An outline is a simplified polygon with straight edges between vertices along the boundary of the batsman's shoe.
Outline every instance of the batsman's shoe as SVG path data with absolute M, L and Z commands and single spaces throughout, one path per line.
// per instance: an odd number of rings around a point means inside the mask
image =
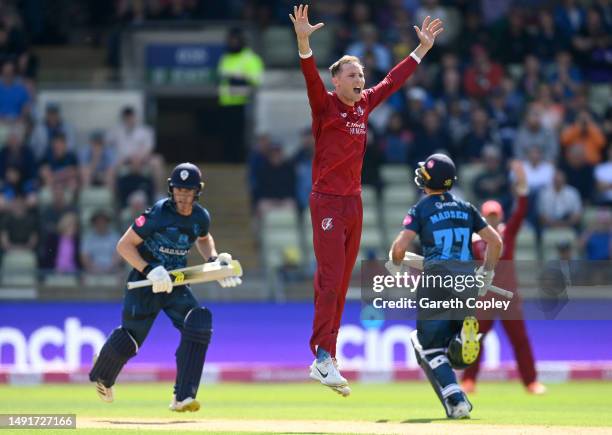
M 539 382 L 535 381 L 528 384 L 526 388 L 528 393 L 535 395 L 541 395 L 545 394 L 547 390 L 546 386 Z
M 315 359 L 310 367 L 310 378 L 316 380 L 329 387 L 343 387 L 348 385 L 347 380 L 341 375 L 333 361 L 332 358 L 328 358 L 323 361 L 319 362 Z
M 101 400 L 107 403 L 112 403 L 114 400 L 113 390 L 112 387 L 107 387 L 100 382 L 101 381 L 97 381 L 96 384 L 96 391 L 98 395 Z
M 476 318 L 472 316 L 467 316 L 463 321 L 461 332 L 462 352 L 462 359 L 465 364 L 470 365 L 475 362 L 478 357 L 480 349 L 480 344 L 478 330 L 479 326 Z
M 465 419 L 470 418 L 470 412 L 471 408 L 467 401 L 461 401 L 456 404 L 452 406 L 449 416 L 449 418 L 454 419 Z
M 191 412 L 195 412 L 200 409 L 200 405 L 198 401 L 193 398 L 189 397 L 181 401 L 177 401 L 175 395 L 172 402 L 169 406 L 169 410 L 176 412 L 184 412 L 188 411 Z

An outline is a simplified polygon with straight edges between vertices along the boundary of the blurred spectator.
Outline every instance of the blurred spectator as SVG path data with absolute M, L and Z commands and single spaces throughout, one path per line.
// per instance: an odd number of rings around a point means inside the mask
M 39 261 L 39 265 L 45 270 L 60 273 L 75 273 L 79 271 L 80 267 L 80 244 L 78 220 L 77 214 L 73 213 L 65 213 L 58 222 L 56 232 L 49 233 L 44 243 L 45 248 Z
M 540 84 L 543 80 L 543 74 L 541 68 L 541 63 L 536 56 L 529 54 L 523 60 L 523 73 L 519 83 L 520 83 L 519 88 L 527 100 L 531 100 L 535 99 Z
M 92 216 L 90 220 L 91 226 L 91 230 L 87 231 L 83 237 L 80 248 L 82 268 L 86 273 L 97 274 L 112 273 L 118 271 L 122 261 L 116 251 L 116 245 L 120 236 L 111 226 L 111 217 L 106 211 L 98 210 Z
M 604 133 L 606 137 L 606 141 L 608 144 L 608 146 L 612 145 L 612 104 L 610 104 L 607 109 L 605 113 L 605 117 L 602 124 L 602 128 Z
M 473 11 L 468 10 L 463 20 L 463 29 L 461 33 L 461 38 L 459 38 L 459 48 L 461 56 L 466 59 L 470 57 L 472 47 L 476 45 L 490 48 L 489 44 L 490 40 L 489 30 L 484 26 L 480 15 L 477 11 Z M 498 3 L 499 3 L 499 0 L 489 0 Z
M 594 167 L 586 160 L 585 149 L 579 145 L 573 145 L 566 150 L 565 159 L 562 161 L 561 168 L 565 175 L 569 185 L 573 186 L 578 190 L 583 201 L 586 202 L 590 201 L 593 196 L 594 176 Z
M 492 63 L 486 50 L 483 46 L 472 46 L 472 61 L 465 71 L 463 79 L 463 85 L 466 93 L 469 97 L 478 98 L 483 98 L 489 95 L 491 91 L 500 85 L 503 77 L 503 69 L 498 63 Z
M 130 160 L 123 172 L 116 180 L 116 194 L 119 205 L 122 208 L 127 205 L 127 199 L 134 191 L 142 191 L 146 193 L 147 199 L 147 203 L 152 205 L 155 197 L 155 185 L 151 175 L 147 174 L 145 169 L 134 160 Z
M 62 118 L 60 106 L 57 103 L 51 102 L 46 105 L 45 116 L 41 122 L 37 123 L 30 139 L 30 145 L 38 161 L 43 158 L 51 146 L 52 139 L 60 133 L 64 135 L 67 145 L 67 149 L 74 152 L 76 148 L 76 145 L 73 127 Z
M 531 192 L 537 191 L 542 188 L 549 186 L 552 182 L 555 168 L 551 162 L 543 159 L 542 150 L 538 147 L 532 147 L 527 150 L 526 160 L 524 160 L 524 165 L 527 177 L 527 182 Z
M 475 107 L 472 111 L 470 129 L 461 142 L 460 148 L 457 152 L 463 156 L 463 160 L 469 162 L 476 162 L 480 160 L 483 147 L 488 144 L 492 144 L 496 146 L 500 146 L 500 141 L 498 133 L 495 126 L 490 125 L 488 114 L 482 107 Z
M 579 244 L 584 253 L 585 259 L 595 261 L 603 261 L 612 259 L 612 212 L 608 209 L 602 209 L 598 211 L 595 223 L 585 230 L 579 240 Z
M 483 172 L 478 175 L 474 180 L 472 188 L 477 199 L 481 202 L 493 199 L 499 202 L 505 210 L 508 210 L 512 201 L 512 196 L 510 190 L 510 182 L 502 157 L 501 149 L 492 145 L 486 145 L 482 151 L 482 160 L 484 164 Z
M 386 163 L 391 163 L 406 164 L 408 161 L 408 153 L 412 136 L 411 132 L 404 127 L 401 113 L 393 112 L 390 117 L 385 130 L 381 138 L 382 149 L 384 150 L 384 159 Z
M 7 251 L 20 249 L 33 251 L 38 243 L 38 224 L 35 212 L 28 212 L 25 199 L 21 196 L 16 196 L 12 201 L 10 210 L 4 221 L 1 239 L 3 251 Z
M 420 127 L 422 122 L 422 116 L 427 104 L 428 94 L 422 87 L 411 87 L 406 90 L 407 104 L 406 110 L 402 111 L 404 126 L 412 131 L 414 131 Z
M 176 21 L 185 21 L 198 18 L 197 11 L 197 1 L 191 0 L 169 0 L 165 5 L 158 19 Z
M 602 18 L 596 8 L 591 8 L 587 11 L 585 26 L 572 38 L 572 44 L 579 63 L 585 66 L 585 72 L 588 79 L 593 82 L 610 83 L 612 80 L 612 28 L 605 28 Z
M 15 66 L 13 62 L 9 61 L 5 61 L 2 65 L 0 81 L 0 121 L 9 121 L 26 115 L 29 111 L 29 106 L 31 98 L 28 89 L 16 75 Z
M 548 228 L 571 227 L 578 231 L 583 210 L 579 193 L 576 188 L 566 184 L 566 179 L 564 174 L 561 170 L 556 170 L 554 176 L 552 186 L 545 188 L 539 193 L 538 200 L 538 212 L 542 226 Z
M 537 109 L 541 115 L 541 123 L 544 128 L 549 129 L 555 132 L 559 129 L 564 117 L 565 110 L 563 105 L 554 100 L 550 85 L 546 83 L 540 83 L 537 92 L 537 96 L 531 107 Z
M 58 133 L 52 139 L 51 146 L 47 151 L 40 164 L 40 176 L 45 186 L 49 186 L 55 183 L 60 183 L 68 190 L 74 193 L 78 187 L 78 160 L 74 152 L 67 150 L 66 136 L 62 133 Z
M 296 197 L 298 208 L 301 212 L 305 210 L 309 207 L 309 201 L 312 184 L 312 162 L 314 154 L 314 146 L 315 142 L 310 128 L 305 128 L 300 135 L 300 146 L 293 158 L 293 163 L 295 167 L 296 181 Z
M 438 114 L 434 109 L 428 109 L 423 116 L 423 124 L 421 128 L 417 129 L 413 144 L 410 149 L 409 157 L 409 161 L 412 167 L 416 167 L 419 161 L 425 161 L 428 156 L 436 152 L 447 151 L 451 143 L 448 133 L 446 132 Z
M 603 151 L 605 147 L 605 137 L 600 127 L 596 124 L 588 111 L 581 111 L 573 124 L 566 127 L 561 134 L 561 143 L 565 149 L 565 155 L 567 159 L 567 149 L 571 146 L 578 145 L 584 148 L 587 161 L 594 166 L 601 161 Z
M 469 105 L 468 103 L 459 99 L 454 99 L 446 102 L 446 114 L 445 118 L 446 124 L 446 128 L 449 133 L 453 150 L 459 149 L 461 140 L 466 136 L 470 129 L 470 117 L 467 109 Z M 459 153 L 454 151 L 452 154 L 456 159 Z
M 454 41 L 462 25 L 460 15 L 456 13 L 453 7 L 449 6 L 441 6 L 439 0 L 423 0 L 420 7 L 415 11 L 414 18 L 415 22 L 422 22 L 427 16 L 439 18 L 444 22 L 444 27 L 445 31 L 436 39 L 436 43 L 443 47 L 447 46 Z
M 365 88 L 371 87 L 377 84 L 385 78 L 386 72 L 378 68 L 375 52 L 371 50 L 367 50 L 363 55 L 364 56 L 360 58 L 363 64 L 363 71 L 365 79 Z
M 569 41 L 565 34 L 556 28 L 553 14 L 550 10 L 542 8 L 538 11 L 537 32 L 531 43 L 531 52 L 538 58 L 547 63 L 552 61 L 557 53 L 569 44 Z
M 224 129 L 224 140 L 225 160 L 233 162 L 244 161 L 246 150 L 245 142 L 246 108 L 250 103 L 257 87 L 261 84 L 264 68 L 261 58 L 247 45 L 243 31 L 239 28 L 235 28 L 228 31 L 226 52 L 221 57 L 218 64 L 219 90 L 219 102 L 226 124 L 232 127 Z
M 43 205 L 40 211 L 40 228 L 41 240 L 45 241 L 48 235 L 57 231 L 57 226 L 59 222 L 64 215 L 69 213 L 78 214 L 78 211 L 74 203 L 69 200 L 70 193 L 65 190 L 63 184 L 59 182 L 55 182 L 49 186 L 51 195 L 50 202 Z M 72 195 L 70 199 L 75 200 Z
M 495 53 L 497 58 L 504 64 L 517 64 L 522 62 L 527 54 L 531 51 L 533 40 L 527 32 L 527 28 L 524 11 L 517 7 L 513 7 L 507 17 L 507 21 L 502 22 L 503 26 L 496 39 L 496 49 Z
M 286 159 L 283 154 L 283 148 L 279 143 L 272 142 L 264 156 L 264 160 L 255 173 L 256 183 L 256 188 L 254 191 L 254 196 L 256 208 L 260 217 L 271 208 L 287 206 L 295 206 L 296 183 L 295 176 L 295 170 L 291 162 Z
M 555 162 L 558 155 L 558 150 L 559 146 L 555 134 L 549 129 L 545 128 L 542 124 L 542 117 L 540 109 L 536 107 L 530 107 L 526 116 L 524 124 L 520 128 L 517 134 L 516 140 L 514 144 L 514 154 L 517 159 L 525 160 L 530 149 L 537 147 L 539 148 L 543 159 L 550 162 Z
M 31 150 L 23 141 L 24 127 L 20 124 L 14 124 L 10 129 L 6 144 L 0 151 L 0 210 L 9 207 L 11 202 L 14 198 L 23 196 L 27 207 L 30 208 L 36 205 L 37 199 L 36 191 L 37 189 L 37 170 L 36 161 Z
M 596 196 L 595 198 L 596 202 L 602 205 L 612 205 L 612 146 L 608 146 L 607 156 L 607 160 L 599 164 L 595 168 L 594 173 L 596 188 Z
M 565 49 L 557 53 L 555 57 L 555 62 L 552 66 L 551 72 L 548 80 L 553 90 L 555 97 L 562 101 L 573 96 L 577 91 L 582 80 L 582 76 L 580 70 L 573 62 L 571 53 Z
M 384 156 L 378 145 L 378 141 L 374 129 L 368 127 L 366 142 L 366 146 L 362 171 L 362 184 L 365 185 L 371 186 L 376 190 L 377 199 L 379 206 L 382 199 L 382 191 L 384 186 L 381 174 L 381 168 L 384 162 Z
M 492 92 L 487 109 L 491 117 L 491 120 L 497 129 L 501 143 L 504 157 L 511 157 L 513 153 L 512 149 L 517 133 L 520 113 L 516 108 L 510 105 L 505 91 L 501 88 L 497 88 Z
M 112 189 L 115 165 L 115 159 L 112 150 L 105 144 L 103 132 L 95 132 L 90 135 L 89 143 L 87 147 L 83 147 L 79 156 L 82 186 L 105 186 Z
M 370 24 L 365 24 L 359 28 L 360 35 L 358 40 L 347 48 L 347 54 L 363 59 L 367 53 L 371 52 L 375 60 L 376 69 L 379 71 L 383 71 L 385 75 L 390 69 L 392 65 L 392 59 L 390 50 L 383 44 L 378 41 L 378 33 L 375 27 Z
M 585 20 L 585 13 L 582 7 L 578 5 L 576 0 L 563 0 L 555 7 L 554 14 L 555 22 L 558 29 L 569 37 L 571 37 L 581 29 Z
M 25 38 L 25 34 L 15 26 L 7 26 L 4 22 L 0 22 L 0 63 L 7 61 L 16 62 L 17 74 L 26 78 L 33 78 L 36 76 L 37 64 L 36 59 L 27 49 L 27 44 Z
M 148 208 L 150 203 L 148 202 L 147 195 L 143 190 L 136 190 L 127 197 L 127 206 L 121 210 L 120 219 L 120 227 L 122 230 L 128 228 L 142 213 L 142 211 Z
M 117 169 L 120 173 L 126 170 L 138 168 L 138 172 L 150 172 L 156 189 L 155 190 L 156 195 L 161 195 L 165 190 L 162 184 L 164 172 L 162 156 L 154 153 L 155 145 L 155 137 L 152 128 L 138 121 L 133 107 L 128 106 L 123 108 L 120 119 L 120 124 L 110 131 L 107 140 L 116 156 L 116 163 Z

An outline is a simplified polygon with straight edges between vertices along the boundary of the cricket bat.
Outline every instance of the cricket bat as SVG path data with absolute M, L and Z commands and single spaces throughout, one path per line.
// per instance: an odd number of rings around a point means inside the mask
M 411 252 L 406 252 L 404 257 L 404 261 L 408 266 L 419 270 L 423 270 L 423 257 Z M 513 293 L 504 289 L 492 285 L 487 288 L 487 290 L 504 297 L 509 299 L 513 299 Z
M 215 281 L 228 277 L 241 277 L 243 273 L 241 266 L 238 260 L 232 260 L 230 265 L 222 265 L 218 262 L 212 262 L 184 268 L 169 271 L 173 283 L 173 287 L 183 285 Z M 128 282 L 127 289 L 135 289 L 152 285 L 151 280 L 144 280 Z

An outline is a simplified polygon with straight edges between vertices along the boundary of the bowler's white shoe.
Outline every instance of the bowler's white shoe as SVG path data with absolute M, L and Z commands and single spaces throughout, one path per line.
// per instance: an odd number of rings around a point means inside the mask
M 470 418 L 470 408 L 469 404 L 465 401 L 461 401 L 452 407 L 451 412 L 449 418 L 456 419 L 463 419 Z
M 315 359 L 310 367 L 310 378 L 318 381 L 324 385 L 329 387 L 338 393 L 345 397 L 349 395 L 351 391 L 346 380 L 340 373 L 337 368 L 337 363 L 332 358 L 328 358 L 320 363 Z
M 180 402 L 176 400 L 176 396 L 174 396 L 172 402 L 169 406 L 169 410 L 176 412 L 187 412 L 185 411 L 194 412 L 200 410 L 200 405 L 198 401 L 191 397 L 188 397 Z
M 107 403 L 111 403 L 114 401 L 114 397 L 112 387 L 108 387 L 104 386 L 100 381 L 96 382 L 96 391 L 98 395 L 101 400 Z

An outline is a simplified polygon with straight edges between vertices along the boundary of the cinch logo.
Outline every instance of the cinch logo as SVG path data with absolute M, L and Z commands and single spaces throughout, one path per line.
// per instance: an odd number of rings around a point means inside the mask
M 419 368 L 410 339 L 410 334 L 414 329 L 404 325 L 394 325 L 384 329 L 376 328 L 366 328 L 353 324 L 346 324 L 341 327 L 338 334 L 337 353 L 338 358 L 347 368 L 356 369 L 381 370 L 389 370 L 395 367 Z M 496 368 L 500 366 L 501 348 L 499 339 L 496 331 L 489 331 L 484 340 L 484 346 L 483 365 L 488 368 Z
M 54 326 L 44 326 L 35 330 L 28 338 L 18 329 L 11 327 L 0 327 L 0 366 L 4 366 L 17 372 L 42 371 L 75 371 L 81 367 L 81 351 L 84 346 L 91 346 L 93 353 L 98 353 L 104 344 L 106 335 L 96 328 L 81 325 L 79 318 L 69 317 L 65 319 L 63 330 Z M 9 347 L 12 348 L 12 361 L 8 362 Z M 44 357 L 43 352 L 44 348 L 47 355 L 54 354 L 54 357 Z M 50 348 L 55 348 L 53 353 Z
M 332 229 L 333 227 L 333 218 L 324 218 L 323 220 L 322 218 L 321 226 L 324 232 Z

